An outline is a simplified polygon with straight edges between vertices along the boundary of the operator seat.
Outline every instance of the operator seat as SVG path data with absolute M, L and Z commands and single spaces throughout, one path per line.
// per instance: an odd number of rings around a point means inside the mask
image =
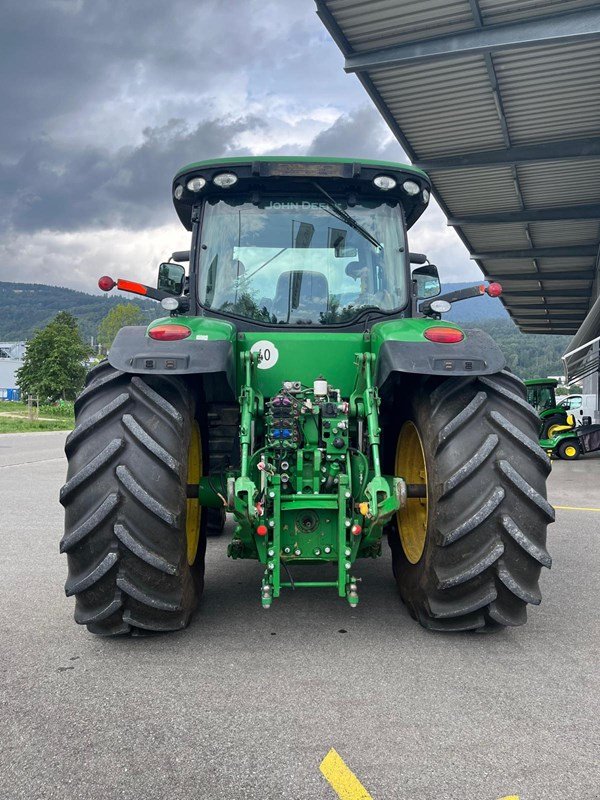
M 326 276 L 322 272 L 303 270 L 290 270 L 281 273 L 278 278 L 273 305 L 273 312 L 279 321 L 284 322 L 309 321 L 318 322 L 318 314 L 328 310 L 329 288 Z

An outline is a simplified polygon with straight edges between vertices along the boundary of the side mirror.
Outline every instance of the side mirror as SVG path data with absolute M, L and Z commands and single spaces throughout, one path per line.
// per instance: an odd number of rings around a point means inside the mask
M 426 265 L 412 270 L 412 279 L 415 285 L 415 294 L 417 298 L 422 299 L 433 297 L 439 295 L 441 291 L 441 284 L 437 267 L 431 264 Z
M 185 278 L 185 269 L 179 264 L 167 262 L 168 263 L 161 263 L 158 270 L 157 289 L 172 295 L 178 296 L 182 294 L 184 288 Z

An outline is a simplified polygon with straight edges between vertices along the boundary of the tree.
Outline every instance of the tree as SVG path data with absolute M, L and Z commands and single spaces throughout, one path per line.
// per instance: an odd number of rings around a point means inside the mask
M 16 372 L 17 382 L 23 395 L 30 394 L 36 395 L 42 400 L 55 401 L 59 399 L 70 400 L 75 398 L 83 386 L 87 369 L 85 362 L 90 354 L 90 350 L 81 339 L 75 318 L 69 312 L 59 312 L 48 325 L 37 331 L 32 339 L 28 343 L 22 367 Z
M 144 315 L 140 307 L 132 303 L 115 305 L 102 320 L 99 325 L 98 330 L 98 343 L 107 350 L 110 348 L 117 333 L 123 326 L 138 325 L 142 324 L 145 320 Z

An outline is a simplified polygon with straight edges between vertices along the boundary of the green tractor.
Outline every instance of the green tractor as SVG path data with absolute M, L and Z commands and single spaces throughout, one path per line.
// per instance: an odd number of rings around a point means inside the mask
M 329 589 L 354 608 L 359 601 L 360 559 L 380 557 L 384 537 L 389 541 L 394 576 L 409 613 L 426 628 L 441 631 L 488 630 L 525 623 L 527 604 L 540 604 L 539 572 L 552 563 L 545 546 L 547 525 L 555 516 L 545 494 L 550 461 L 537 442 L 538 415 L 527 402 L 523 382 L 505 368 L 504 355 L 488 335 L 440 319 L 456 300 L 502 291 L 496 283 L 441 295 L 437 269 L 422 255 L 409 252 L 406 233 L 429 204 L 430 181 L 419 169 L 398 164 L 326 158 L 249 157 L 193 163 L 178 172 L 172 185 L 175 210 L 191 236 L 191 248 L 159 266 L 157 288 L 124 279 L 100 278 L 102 290 L 117 288 L 160 301 L 166 315 L 145 327 L 123 327 L 104 362 L 92 370 L 76 403 L 76 427 L 67 440 L 68 476 L 60 495 L 67 519 L 60 549 L 68 555 L 67 595 L 76 597 L 75 620 L 96 634 L 111 635 L 180 629 L 188 624 L 203 588 L 207 527 L 222 527 L 225 510 L 233 517 L 228 556 L 258 562 L 256 599 L 267 609 L 292 589 Z
M 555 391 L 558 381 L 552 378 L 526 380 L 527 399 L 539 415 L 540 422 L 539 431 L 539 443 L 549 456 L 571 461 L 579 459 L 583 450 L 577 431 L 575 417 L 556 401 Z

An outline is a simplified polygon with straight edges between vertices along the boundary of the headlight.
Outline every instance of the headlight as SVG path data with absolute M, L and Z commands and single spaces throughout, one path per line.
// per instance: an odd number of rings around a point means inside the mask
M 430 192 L 426 189 L 424 189 L 422 193 L 422 198 L 424 203 L 426 204 L 429 202 L 430 196 Z
M 187 189 L 191 192 L 196 193 L 202 190 L 206 184 L 206 180 L 201 177 L 196 177 L 191 179 L 187 183 Z
M 413 181 L 408 180 L 403 182 L 402 186 L 406 193 L 412 196 L 417 195 L 420 191 L 420 187 L 417 183 Z
M 174 195 L 175 199 L 180 200 L 183 194 L 184 189 L 183 185 L 179 184 L 175 187 L 174 191 Z
M 221 173 L 213 178 L 213 182 L 218 186 L 222 188 L 228 188 L 232 186 L 237 183 L 238 179 L 236 175 L 232 173 Z
M 376 186 L 382 190 L 387 191 L 392 189 L 396 187 L 397 183 L 393 177 L 385 175 L 381 175 L 374 178 L 373 182 Z

